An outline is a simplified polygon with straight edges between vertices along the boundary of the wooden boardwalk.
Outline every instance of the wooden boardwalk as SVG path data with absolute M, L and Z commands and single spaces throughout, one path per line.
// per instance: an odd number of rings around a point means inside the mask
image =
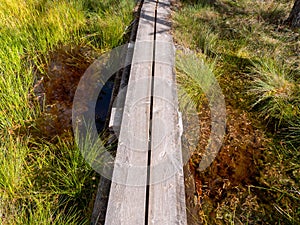
M 132 60 L 130 74 L 121 123 L 118 145 L 105 220 L 105 225 L 140 225 L 145 224 L 164 225 L 187 224 L 181 145 L 181 130 L 175 81 L 174 66 L 175 52 L 170 31 L 170 0 L 144 0 L 141 10 Z

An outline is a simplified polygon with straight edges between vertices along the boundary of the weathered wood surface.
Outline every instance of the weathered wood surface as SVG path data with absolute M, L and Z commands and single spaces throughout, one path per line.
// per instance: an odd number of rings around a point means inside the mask
M 187 224 L 183 168 L 181 145 L 181 128 L 178 107 L 178 103 L 176 87 L 174 67 L 175 51 L 170 32 L 171 27 L 170 22 L 170 0 L 160 0 L 157 6 L 156 39 L 155 46 L 154 86 L 153 99 L 152 129 L 151 158 L 149 204 L 149 209 L 148 224 L 159 225 L 164 225 Z
M 111 181 L 104 177 L 100 177 L 100 180 L 98 185 L 97 194 L 95 200 L 94 207 L 91 219 L 91 225 L 99 225 L 104 223 L 105 219 L 106 210 L 108 201 L 108 194 L 110 189 Z
M 170 0 L 145 0 L 142 6 L 130 74 L 122 120 L 118 146 L 105 222 L 108 225 L 139 225 L 145 224 L 162 225 L 187 224 L 181 143 L 181 128 L 179 115 L 174 68 L 175 51 L 170 32 Z
M 143 43 L 142 49 L 137 42 L 135 45 L 131 70 L 126 97 L 119 139 L 119 143 L 116 156 L 112 181 L 107 211 L 105 224 L 110 225 L 121 225 L 126 224 L 130 225 L 137 224 L 145 224 L 146 204 L 147 165 L 148 161 L 148 144 L 149 136 L 151 83 L 152 71 L 153 46 L 154 34 L 155 12 L 156 5 L 154 1 L 145 0 L 141 12 L 137 34 L 136 42 L 143 41 L 147 41 L 147 44 Z M 141 61 L 145 61 L 143 64 L 139 63 Z

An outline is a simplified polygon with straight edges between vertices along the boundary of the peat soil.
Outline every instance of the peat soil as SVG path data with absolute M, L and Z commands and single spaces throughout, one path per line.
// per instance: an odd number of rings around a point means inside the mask
M 223 140 L 223 144 L 217 156 L 210 166 L 204 171 L 199 171 L 198 167 L 209 139 L 210 133 L 210 111 L 207 102 L 204 102 L 199 110 L 200 132 L 200 136 L 198 146 L 194 149 L 188 164 L 185 168 L 186 180 L 185 178 L 188 220 L 188 224 L 227 224 L 233 221 L 237 224 L 243 224 L 247 221 L 251 224 L 260 222 L 261 217 L 255 214 L 259 213 L 258 208 L 257 197 L 248 192 L 248 187 L 252 185 L 257 185 L 257 177 L 259 176 L 258 161 L 262 159 L 264 150 L 266 149 L 267 140 L 261 130 L 254 125 L 246 111 L 239 110 L 228 104 L 226 108 L 227 119 L 226 124 L 226 133 Z M 189 132 L 184 132 L 184 138 L 189 139 Z
M 85 46 L 77 46 L 73 47 L 63 46 L 62 47 L 49 53 L 45 68 L 44 75 L 38 73 L 38 81 L 34 88 L 34 95 L 39 104 L 42 109 L 42 113 L 31 128 L 31 132 L 39 137 L 42 137 L 51 140 L 58 136 L 62 137 L 65 135 L 69 135 L 72 131 L 72 108 L 73 100 L 78 83 L 86 70 L 92 63 L 98 54 L 96 51 L 89 47 Z

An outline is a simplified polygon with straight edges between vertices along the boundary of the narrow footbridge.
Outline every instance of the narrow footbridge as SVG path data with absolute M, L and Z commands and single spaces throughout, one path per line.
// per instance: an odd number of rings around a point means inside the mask
M 142 225 L 146 224 L 163 225 L 187 224 L 181 142 L 182 126 L 180 120 L 174 70 L 175 52 L 171 34 L 170 15 L 170 0 L 145 0 L 141 2 L 139 19 L 133 51 L 130 73 L 124 106 L 122 110 L 118 143 L 105 218 L 105 225 Z

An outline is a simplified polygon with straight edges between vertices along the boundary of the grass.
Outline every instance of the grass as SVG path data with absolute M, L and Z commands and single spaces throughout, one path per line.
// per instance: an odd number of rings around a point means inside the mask
M 24 144 L 32 145 L 32 143 L 24 143 L 24 140 L 14 140 L 10 138 L 10 145 L 6 152 L 1 152 L 1 169 L 1 196 L 2 202 L 1 206 L 2 220 L 2 224 L 57 224 L 61 223 L 66 224 L 74 224 L 88 219 L 79 214 L 81 213 L 87 213 L 86 205 L 91 197 L 91 186 L 97 184 L 91 178 L 94 174 L 89 166 L 85 162 L 75 144 L 67 141 L 60 141 L 55 145 L 51 143 L 35 143 L 35 147 L 29 147 Z M 80 198 L 82 202 L 77 202 Z M 66 208 L 67 204 L 71 207 Z M 72 213 L 72 207 L 74 208 Z
M 201 104 L 204 100 L 206 94 L 210 93 L 210 92 L 215 80 L 214 71 L 214 66 L 215 68 L 214 62 L 210 62 L 206 60 L 205 55 L 198 54 L 198 56 L 191 54 L 185 54 L 181 52 L 178 52 L 176 62 L 177 79 L 178 87 L 179 91 L 180 101 L 183 105 L 181 107 L 185 108 L 185 105 L 193 103 L 197 109 L 198 108 L 201 107 Z
M 105 50 L 115 47 L 122 42 L 126 26 L 130 21 L 130 17 L 128 11 L 132 10 L 133 4 L 126 5 L 126 1 L 122 1 L 120 5 L 120 11 L 115 9 L 110 5 L 105 7 L 97 13 L 91 12 L 84 8 L 85 1 L 28 1 L 20 3 L 2 0 L 0 8 L 0 26 L 2 27 L 0 43 L 2 47 L 0 53 L 1 92 L 0 93 L 1 99 L 5 99 L 0 106 L 0 127 L 3 129 L 10 129 L 19 125 L 23 126 L 25 122 L 33 120 L 35 116 L 35 112 L 31 108 L 29 102 L 28 94 L 34 83 L 34 69 L 37 68 L 43 72 L 44 67 L 43 62 L 47 52 L 60 44 L 63 45 L 70 42 L 74 45 L 81 43 L 90 44 L 97 48 Z
M 132 11 L 134 7 L 134 1 L 125 1 L 107 0 L 103 1 L 87 0 L 76 1 L 70 0 L 34 0 L 20 1 L 0 0 L 0 68 L 0 210 L 0 224 L 88 224 L 91 213 L 93 194 L 97 186 L 96 173 L 87 165 L 75 144 L 70 131 L 61 136 L 46 138 L 38 130 L 32 134 L 32 126 L 38 129 L 35 125 L 41 118 L 47 108 L 46 101 L 41 105 L 35 98 L 35 86 L 42 77 L 48 77 L 50 56 L 53 52 L 78 46 L 82 49 L 86 47 L 96 52 L 105 52 L 123 43 L 126 30 L 132 19 Z
M 257 106 L 258 110 L 263 118 L 264 120 L 270 119 L 277 120 L 278 126 L 282 123 L 286 123 L 290 121 L 293 121 L 295 117 L 299 115 L 300 111 L 299 110 L 299 87 L 294 79 L 292 72 L 287 66 L 282 63 L 278 62 L 269 58 L 266 59 L 262 59 L 258 62 L 253 63 L 253 67 L 250 68 L 251 72 L 251 76 L 254 77 L 249 92 L 254 95 L 256 100 L 253 104 L 253 107 Z
M 173 16 L 174 27 L 173 32 L 175 40 L 181 48 L 188 49 L 208 62 L 213 62 L 213 71 L 224 93 L 227 107 L 228 123 L 227 132 L 223 148 L 219 154 L 220 159 L 215 160 L 218 165 L 213 165 L 204 173 L 195 172 L 195 180 L 203 185 L 198 190 L 202 200 L 200 205 L 199 220 L 204 224 L 296 224 L 300 223 L 299 204 L 299 192 L 300 188 L 299 173 L 299 128 L 300 124 L 299 115 L 300 88 L 299 51 L 299 31 L 291 29 L 282 23 L 289 15 L 293 2 L 272 0 L 268 1 L 229 1 L 225 0 L 209 1 L 205 0 L 191 1 L 181 1 L 181 5 Z M 191 61 L 185 65 L 185 77 L 180 69 L 177 69 L 177 79 L 183 88 L 194 101 L 196 105 L 203 106 L 206 100 L 202 90 L 194 87 L 197 82 L 190 82 L 195 67 Z M 248 177 L 248 182 L 242 181 L 235 185 L 226 183 L 233 182 L 243 158 L 247 156 L 250 147 L 254 151 L 246 163 L 254 162 L 256 172 Z M 226 161 L 224 150 L 236 147 L 227 166 L 221 170 L 217 169 Z M 221 195 L 212 193 L 217 184 L 212 184 L 214 179 L 225 184 L 217 189 Z M 199 163 L 196 155 L 192 160 L 191 164 Z M 231 162 L 235 164 L 232 170 L 228 172 Z M 203 61 L 199 60 L 197 65 L 201 67 Z M 240 154 L 238 159 L 233 158 L 235 154 Z M 181 65 L 182 57 L 176 60 Z M 199 107 L 199 113 L 204 110 Z M 240 121 L 242 115 L 244 122 Z M 201 139 L 198 147 L 202 145 Z M 243 153 L 244 148 L 249 149 Z

